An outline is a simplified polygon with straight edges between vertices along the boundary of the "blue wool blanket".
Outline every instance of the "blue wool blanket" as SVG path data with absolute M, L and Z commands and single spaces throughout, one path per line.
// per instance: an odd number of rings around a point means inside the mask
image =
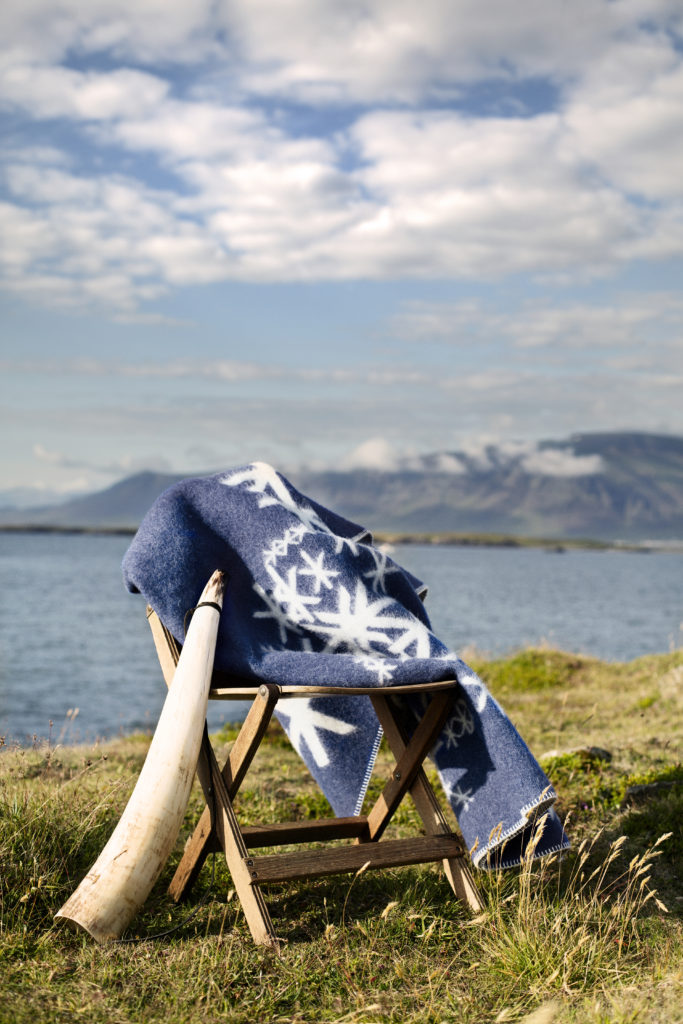
M 123 561 L 124 582 L 130 591 L 142 593 L 171 633 L 182 643 L 186 617 L 215 568 L 226 571 L 228 579 L 218 636 L 215 667 L 244 678 L 281 684 L 389 687 L 393 684 L 457 679 L 463 689 L 431 755 L 476 866 L 508 867 L 519 862 L 542 820 L 542 834 L 533 854 L 539 856 L 565 848 L 569 843 L 552 805 L 557 794 L 504 712 L 475 673 L 433 634 L 423 603 L 424 585 L 374 546 L 368 532 L 302 495 L 268 464 L 256 463 L 221 474 L 182 481 L 162 494 L 145 517 Z M 281 703 L 276 713 L 293 744 L 339 817 L 359 813 L 382 735 L 369 697 L 309 697 Z M 423 708 L 416 698 L 403 698 L 416 722 Z

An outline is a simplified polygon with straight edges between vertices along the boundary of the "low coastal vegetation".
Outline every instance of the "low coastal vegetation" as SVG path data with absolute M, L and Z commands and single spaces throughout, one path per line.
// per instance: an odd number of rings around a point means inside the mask
M 683 541 L 674 539 L 655 541 L 613 541 L 579 537 L 558 538 L 521 536 L 501 533 L 443 532 L 392 532 L 380 531 L 372 534 L 375 545 L 423 545 L 510 548 L 538 548 L 554 553 L 562 553 L 570 550 L 660 552 L 682 552 Z M 73 535 L 133 536 L 137 531 L 137 525 L 98 525 L 68 526 L 49 524 L 19 524 L 0 524 L 0 533 L 62 534 Z
M 619 1024 L 681 1021 L 681 887 L 683 784 L 680 757 L 683 652 L 644 657 L 624 665 L 548 650 L 527 650 L 502 660 L 470 657 L 539 757 L 559 792 L 559 808 L 574 842 L 570 855 L 495 876 L 478 874 L 487 909 L 474 919 L 454 902 L 439 869 L 426 866 L 271 887 L 269 901 L 276 927 L 285 941 L 279 958 L 253 947 L 226 870 L 218 857 L 204 868 L 189 905 L 175 907 L 164 892 L 203 800 L 194 790 L 184 832 L 160 880 L 124 942 L 101 947 L 85 936 L 55 925 L 51 919 L 99 853 L 125 805 L 146 752 L 149 736 L 124 737 L 85 748 L 40 742 L 23 749 L 6 747 L 0 754 L 0 1022 L 86 1021 L 92 1024 L 163 1021 L 167 1024 L 216 1021 L 369 1022 L 498 1022 Z M 281 820 L 324 812 L 326 804 L 277 727 L 273 725 L 239 801 L 244 813 Z M 395 826 L 400 832 L 417 826 L 407 805 Z M 236 733 L 228 726 L 215 739 L 224 754 Z M 155 941 L 149 937 L 175 926 L 177 930 Z

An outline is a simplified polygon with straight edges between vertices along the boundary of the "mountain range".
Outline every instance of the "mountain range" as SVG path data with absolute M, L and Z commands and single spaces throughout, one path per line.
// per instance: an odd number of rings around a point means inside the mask
M 683 437 L 621 432 L 580 434 L 558 441 L 469 445 L 460 450 L 383 461 L 380 454 L 334 470 L 300 469 L 284 473 L 299 490 L 376 532 L 411 532 L 500 533 L 514 536 L 567 538 L 586 537 L 608 540 L 683 539 Z M 0 525 L 51 526 L 66 528 L 134 528 L 159 494 L 183 476 L 146 471 L 127 477 L 107 489 L 44 508 L 0 508 Z

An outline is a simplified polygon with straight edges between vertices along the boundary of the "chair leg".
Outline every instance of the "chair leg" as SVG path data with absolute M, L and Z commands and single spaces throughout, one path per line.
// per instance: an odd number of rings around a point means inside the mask
M 225 854 L 227 864 L 253 939 L 256 944 L 266 946 L 279 953 L 279 943 L 275 933 L 267 906 L 260 887 L 252 879 L 248 864 L 249 854 L 232 806 L 226 785 L 213 751 L 209 744 L 208 754 L 212 780 L 216 801 L 216 833 Z
M 405 743 L 401 753 L 398 757 L 390 778 L 368 816 L 368 841 L 379 840 L 399 804 L 412 785 L 416 775 L 425 757 L 434 744 L 452 707 L 453 699 L 452 690 L 435 695 L 410 739 Z
M 207 804 L 188 843 L 169 887 L 169 893 L 176 903 L 188 895 L 208 854 L 215 846 L 218 831 L 216 822 L 212 823 L 212 806 L 218 795 L 215 784 L 210 788 L 208 780 L 212 779 L 210 764 L 216 759 L 206 734 L 200 754 L 198 773 L 204 792 Z M 279 695 L 279 687 L 265 683 L 259 689 L 220 775 L 229 801 L 234 799 L 258 748 L 269 723 Z
M 437 835 L 451 832 L 440 803 L 421 766 L 409 791 L 428 835 Z M 463 854 L 459 856 L 447 859 L 442 862 L 446 876 L 456 897 L 474 912 L 481 912 L 484 906 L 469 866 Z M 373 695 L 371 699 L 390 748 L 397 761 L 404 755 L 408 742 L 408 735 L 390 701 L 390 695 Z

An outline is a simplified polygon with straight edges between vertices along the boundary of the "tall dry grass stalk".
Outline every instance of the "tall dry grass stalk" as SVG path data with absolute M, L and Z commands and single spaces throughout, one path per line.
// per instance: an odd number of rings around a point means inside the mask
M 516 879 L 501 874 L 493 878 L 487 920 L 481 922 L 481 950 L 500 971 L 518 979 L 518 988 L 541 998 L 559 989 L 567 994 L 606 989 L 633 979 L 634 970 L 645 962 L 646 950 L 642 937 L 643 909 L 651 900 L 662 913 L 669 912 L 650 884 L 652 867 L 670 833 L 662 835 L 644 852 L 623 863 L 627 841 L 625 835 L 611 841 L 604 850 L 603 829 L 581 842 L 575 853 L 559 861 L 557 854 L 542 861 L 534 861 L 534 851 L 540 839 L 544 822 L 540 820 Z

